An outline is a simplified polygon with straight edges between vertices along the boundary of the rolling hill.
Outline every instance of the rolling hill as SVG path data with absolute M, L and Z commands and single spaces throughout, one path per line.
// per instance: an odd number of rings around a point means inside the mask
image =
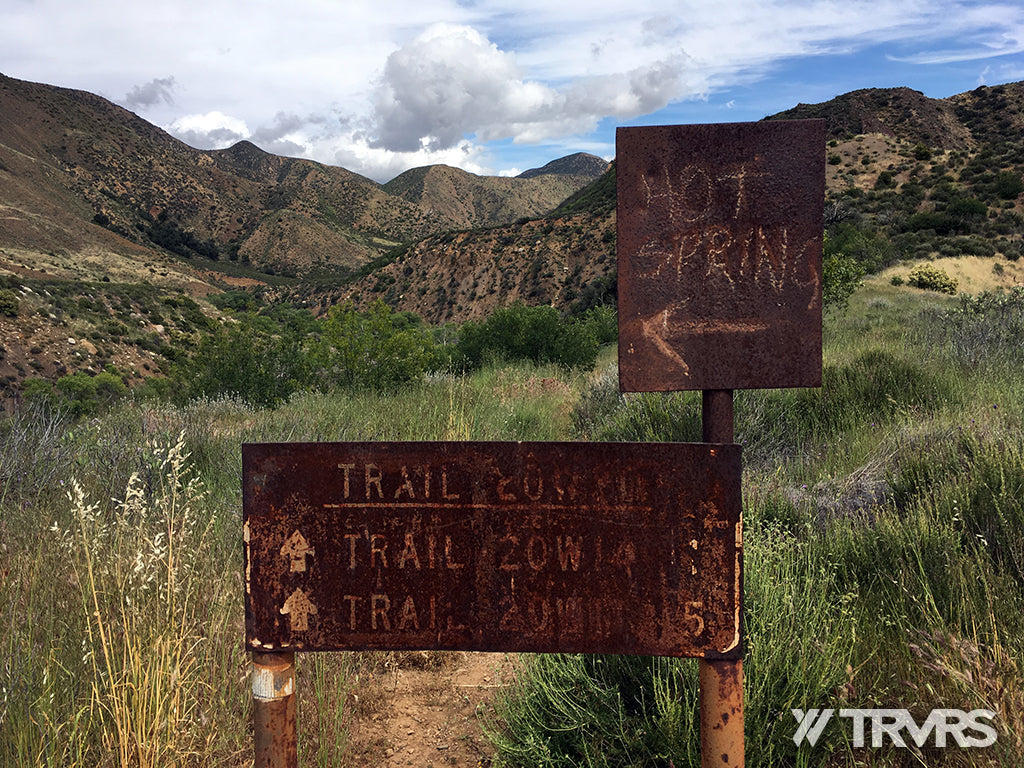
M 871 273 L 899 261 L 965 255 L 994 257 L 993 265 L 1016 261 L 1024 251 L 1024 82 L 975 89 L 946 99 L 932 99 L 908 88 L 870 89 L 849 93 L 820 104 L 804 104 L 765 119 L 823 118 L 827 127 L 826 217 L 830 253 L 846 252 Z M 304 299 L 322 308 L 347 299 L 362 307 L 379 298 L 398 309 L 416 312 L 431 322 L 460 321 L 485 315 L 496 306 L 516 299 L 580 310 L 596 302 L 615 301 L 615 185 L 613 168 L 590 185 L 572 194 L 548 215 L 482 231 L 466 230 L 433 235 L 394 253 L 394 259 L 349 285 L 320 291 L 298 288 Z M 998 270 L 1011 285 L 1016 269 Z
M 217 261 L 249 268 L 255 274 L 294 275 L 354 270 L 397 244 L 454 228 L 504 224 L 551 207 L 598 176 L 604 167 L 573 175 L 555 169 L 520 179 L 491 179 L 440 167 L 419 170 L 431 180 L 424 195 L 400 194 L 348 170 L 302 159 L 274 156 L 245 141 L 225 150 L 200 152 L 122 108 L 90 93 L 21 81 L 0 75 L 0 211 L 0 268 L 27 275 L 38 271 L 82 279 L 146 277 L 136 262 L 158 262 L 183 287 L 196 280 L 217 282 L 218 272 L 245 273 L 243 269 L 218 269 Z M 395 188 L 408 191 L 411 185 L 396 179 Z
M 151 376 L 188 351 L 201 330 L 215 327 L 220 313 L 202 298 L 229 288 L 257 289 L 266 301 L 291 303 L 321 313 L 340 301 L 364 307 L 379 299 L 435 324 L 477 318 L 510 301 L 555 305 L 570 313 L 615 300 L 615 166 L 580 152 L 512 178 L 479 177 L 445 165 L 413 169 L 382 185 L 344 169 L 266 153 L 247 141 L 217 152 L 192 149 L 133 114 L 93 94 L 0 77 L 0 289 L 19 305 L 13 316 L 0 315 L 0 388 L 16 394 L 28 376 L 56 377 L 72 370 L 96 371 L 112 363 L 135 380 Z M 1024 223 L 1024 83 L 1008 83 L 936 100 L 906 88 L 857 90 L 820 104 L 802 104 L 766 119 L 821 117 L 827 123 L 826 196 L 827 253 L 845 253 L 871 272 L 899 263 L 965 256 L 989 259 L 996 284 L 1017 281 Z

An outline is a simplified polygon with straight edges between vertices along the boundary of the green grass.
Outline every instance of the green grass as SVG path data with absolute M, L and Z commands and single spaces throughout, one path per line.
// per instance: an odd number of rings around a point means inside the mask
M 0 423 L 0 618 L 4 629 L 0 678 L 0 766 L 100 766 L 245 765 L 251 758 L 248 664 L 242 645 L 240 446 L 243 442 L 333 440 L 476 440 L 565 439 L 573 402 L 585 384 L 586 374 L 570 376 L 558 368 L 525 365 L 483 369 L 467 377 L 439 376 L 389 395 L 366 392 L 298 395 L 277 410 L 258 410 L 237 400 L 196 401 L 183 408 L 146 401 L 121 403 L 104 415 L 77 423 L 46 409 L 25 410 Z M 300 657 L 298 682 L 306 693 L 299 713 L 303 765 L 340 765 L 346 750 L 345 707 L 352 685 L 351 662 L 342 655 Z
M 824 383 L 820 390 L 739 391 L 735 397 L 736 441 L 744 445 L 746 756 L 748 766 L 1019 765 L 1024 758 L 1024 696 L 1019 678 L 1024 660 L 1024 549 L 1020 533 L 1024 509 L 1024 439 L 1017 311 L 1024 308 L 1024 297 L 973 314 L 958 307 L 962 302 L 886 286 L 856 293 L 847 312 L 826 317 Z M 527 658 L 518 686 L 502 698 L 492 727 L 501 766 L 640 766 L 698 766 L 696 663 L 691 660 L 588 659 L 555 656 Z M 831 728 L 814 748 L 794 745 L 795 722 L 789 710 L 815 707 L 907 708 L 921 721 L 932 708 L 988 708 L 997 712 L 998 744 L 986 750 L 854 750 L 849 729 Z M 577 438 L 604 440 L 698 440 L 700 435 L 700 394 L 619 395 L 613 373 L 604 375 L 582 394 L 572 421 Z M 624 707 L 627 691 L 648 692 L 641 705 Z M 594 702 L 581 717 L 578 698 Z
M 960 301 L 882 285 L 855 293 L 848 312 L 826 317 L 825 386 L 821 389 L 737 392 L 736 435 L 744 450 L 747 765 L 753 766 L 1018 765 L 1024 760 L 1024 691 L 1020 677 L 1024 656 L 1024 407 L 1015 306 L 943 315 Z M 252 757 L 239 557 L 241 442 L 318 440 L 697 440 L 700 436 L 699 394 L 620 395 L 611 350 L 604 350 L 595 375 L 527 365 L 491 366 L 465 376 L 437 375 L 395 392 L 300 393 L 272 411 L 234 400 L 195 401 L 184 407 L 125 400 L 103 415 L 76 423 L 42 409 L 22 411 L 0 422 L 0 643 L 0 766 L 245 765 Z M 503 693 L 489 726 L 501 766 L 696 766 L 699 758 L 695 660 L 553 655 L 522 657 L 515 685 Z M 816 747 L 795 748 L 792 708 L 906 707 L 920 719 L 933 707 L 997 710 L 999 741 L 989 750 L 854 750 L 843 728 L 830 728 Z M 303 765 L 355 765 L 345 725 L 361 686 L 353 656 L 299 656 L 301 757 Z

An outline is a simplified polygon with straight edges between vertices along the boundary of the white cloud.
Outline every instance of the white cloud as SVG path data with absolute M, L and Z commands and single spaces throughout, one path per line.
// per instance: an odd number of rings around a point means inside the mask
M 781 62 L 807 57 L 806 80 L 827 92 L 827 55 L 871 50 L 925 68 L 971 59 L 992 64 L 988 80 L 1019 78 L 1024 67 L 1024 8 L 1011 0 L 731 0 L 726 4 L 695 0 L 476 0 L 391 0 L 387 2 L 294 0 L 285 9 L 274 3 L 247 4 L 242 25 L 235 0 L 157 0 L 149 4 L 120 0 L 94 4 L 71 0 L 16 1 L 5 10 L 0 32 L 0 70 L 11 76 L 89 90 L 119 101 L 196 146 L 224 146 L 245 137 L 270 151 L 339 163 L 377 179 L 415 164 L 443 162 L 473 170 L 541 165 L 552 157 L 498 157 L 498 141 L 582 149 L 589 143 L 610 152 L 614 123 L 648 115 L 685 100 L 707 99 L 727 88 L 768 85 Z M 968 89 L 976 75 L 957 68 Z M 669 122 L 678 111 L 659 114 Z
M 347 134 L 319 144 L 317 152 L 325 157 L 326 162 L 347 168 L 382 183 L 391 179 L 408 169 L 427 165 L 442 164 L 460 168 L 472 173 L 488 175 L 494 172 L 490 156 L 485 147 L 465 139 L 451 147 L 443 149 L 431 149 L 423 147 L 412 151 L 394 151 L 378 146 L 372 146 L 361 134 Z
M 175 120 L 167 129 L 174 135 L 192 146 L 202 149 L 220 149 L 229 147 L 241 140 L 249 138 L 250 133 L 244 120 L 226 115 L 218 111 L 212 111 L 207 113 L 186 115 Z
M 555 94 L 540 83 L 525 82 L 513 56 L 502 51 L 471 27 L 440 24 L 431 27 L 388 57 L 379 87 L 374 95 L 375 146 L 399 152 L 415 151 L 422 146 L 435 150 L 453 147 L 468 133 L 486 132 L 498 121 L 515 120 L 515 116 L 543 109 Z
M 454 147 L 469 134 L 484 142 L 512 138 L 517 142 L 537 142 L 554 137 L 590 132 L 604 117 L 631 118 L 660 109 L 672 100 L 700 92 L 702 84 L 686 75 L 687 58 L 681 53 L 620 73 L 582 78 L 560 89 L 527 79 L 511 53 L 503 51 L 472 27 L 436 24 L 390 55 L 374 98 L 373 146 L 403 153 L 423 148 L 436 151 Z

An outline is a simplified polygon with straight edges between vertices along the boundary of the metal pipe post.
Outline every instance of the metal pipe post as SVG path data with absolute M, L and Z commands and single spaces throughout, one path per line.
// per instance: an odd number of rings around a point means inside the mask
M 267 653 L 253 652 L 252 684 L 254 708 L 254 733 L 255 755 L 254 768 L 298 768 L 297 747 L 295 673 L 295 653 Z
M 701 768 L 743 768 L 745 762 L 743 690 L 743 662 L 741 657 L 737 659 L 699 659 L 701 750 Z M 704 390 L 702 394 L 702 440 L 708 443 L 734 443 L 733 390 Z

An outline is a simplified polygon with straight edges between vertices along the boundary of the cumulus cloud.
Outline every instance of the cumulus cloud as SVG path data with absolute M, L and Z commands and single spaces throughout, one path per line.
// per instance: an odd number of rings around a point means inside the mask
M 734 119 L 752 119 L 793 104 L 780 96 L 774 76 L 806 56 L 800 78 L 816 86 L 823 99 L 858 81 L 855 66 L 845 65 L 841 78 L 827 64 L 829 54 L 889 53 L 902 78 L 908 67 L 936 67 L 972 59 L 983 62 L 966 76 L 965 91 L 985 64 L 982 82 L 1022 78 L 1020 56 L 1024 49 L 1024 9 L 1005 0 L 734 0 L 724 6 L 689 0 L 593 0 L 556 3 L 540 0 L 396 0 L 392 3 L 330 3 L 296 0 L 283 15 L 273 4 L 254 4 L 245 25 L 232 24 L 238 8 L 228 0 L 205 0 L 194 14 L 176 14 L 161 20 L 163 35 L 139 33 L 152 27 L 152 8 L 129 0 L 112 0 L 95 6 L 67 0 L 16 3 L 0 29 L 0 67 L 6 74 L 108 94 L 126 94 L 119 100 L 196 147 L 221 148 L 245 138 L 272 152 L 340 164 L 381 181 L 413 165 L 441 162 L 482 173 L 544 164 L 564 145 L 567 153 L 595 142 L 603 155 L 612 152 L 614 123 L 650 114 L 666 122 L 696 119 L 700 111 L 680 104 L 689 99 L 731 99 Z M 729 90 L 764 85 L 756 101 Z M 141 82 L 155 71 L 175 74 Z M 521 148 L 543 144 L 544 154 Z
M 175 120 L 168 128 L 170 133 L 191 146 L 201 149 L 221 149 L 229 147 L 241 140 L 246 139 L 251 135 L 244 121 L 224 114 L 218 111 L 212 111 L 207 113 L 186 115 Z
M 174 105 L 173 92 L 175 85 L 175 78 L 171 76 L 164 78 L 155 78 L 147 83 L 133 86 L 131 90 L 126 94 L 123 103 L 128 109 L 143 109 L 161 104 Z
M 285 156 L 303 156 L 311 153 L 311 146 L 321 140 L 321 131 L 328 121 L 326 117 L 317 115 L 302 117 L 293 113 L 278 112 L 271 122 L 257 127 L 247 138 L 266 151 Z
M 373 99 L 375 136 L 372 146 L 396 152 L 435 151 L 453 148 L 468 135 L 485 142 L 511 137 L 521 143 L 591 131 L 605 117 L 630 118 L 660 109 L 673 100 L 700 91 L 686 76 L 687 56 L 675 54 L 624 73 L 581 78 L 560 90 L 525 78 L 515 59 L 470 26 L 434 25 L 389 56 Z
M 398 152 L 410 152 L 425 148 L 433 150 L 453 147 L 469 132 L 478 131 L 499 119 L 501 115 L 537 107 L 550 97 L 550 90 L 539 84 L 525 83 L 512 55 L 501 51 L 471 27 L 438 24 L 431 27 L 388 57 L 380 84 L 373 99 L 377 134 L 374 146 Z
M 428 149 L 424 147 L 411 151 L 395 151 L 375 145 L 360 133 L 348 133 L 321 145 L 317 154 L 324 155 L 329 145 L 331 149 L 325 161 L 354 171 L 382 183 L 391 179 L 410 168 L 439 164 L 457 167 L 472 173 L 487 175 L 493 174 L 490 155 L 487 150 L 481 145 L 465 139 L 446 149 Z

